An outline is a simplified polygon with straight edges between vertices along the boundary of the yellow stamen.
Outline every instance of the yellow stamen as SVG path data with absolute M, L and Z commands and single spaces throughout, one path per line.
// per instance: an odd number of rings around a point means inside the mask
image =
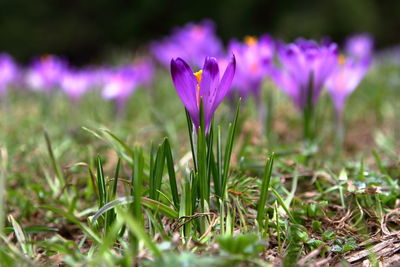
M 194 77 L 195 76 L 198 83 L 197 82 L 196 89 L 196 97 L 197 105 L 200 109 L 200 84 L 202 77 L 202 70 L 198 70 L 200 71 L 194 73 Z
M 338 59 L 338 63 L 341 65 L 344 65 L 346 61 L 346 57 L 343 55 L 339 55 Z
M 257 44 L 257 38 L 256 38 L 252 36 L 246 36 L 244 42 L 249 46 L 253 46 Z
M 200 84 L 202 77 L 202 70 L 198 70 L 200 71 L 194 73 L 195 76 L 197 80 L 198 84 Z

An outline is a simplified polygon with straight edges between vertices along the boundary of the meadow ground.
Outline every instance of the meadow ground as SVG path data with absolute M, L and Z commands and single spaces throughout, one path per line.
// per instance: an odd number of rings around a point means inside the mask
M 305 265 L 314 266 L 344 264 L 358 265 L 365 261 L 399 264 L 400 238 L 399 166 L 400 138 L 400 66 L 387 61 L 375 63 L 361 85 L 348 101 L 345 114 L 346 135 L 342 149 L 335 146 L 335 128 L 331 104 L 325 92 L 318 105 L 317 141 L 311 145 L 302 142 L 301 117 L 284 94 L 267 81 L 263 89 L 263 101 L 270 113 L 268 127 L 261 127 L 252 99 L 241 104 L 229 168 L 226 173 L 227 191 L 223 199 L 218 196 L 214 181 L 210 181 L 209 206 L 204 207 L 195 200 L 196 191 L 192 157 L 185 113 L 167 72 L 160 70 L 151 88 L 141 88 L 131 97 L 124 114 L 115 115 L 112 103 L 103 100 L 94 92 L 87 95 L 78 103 L 70 103 L 62 93 L 47 95 L 15 90 L 2 98 L 0 120 L 1 178 L 0 195 L 4 203 L 0 209 L 2 226 L 0 260 L 2 266 L 131 266 L 134 262 L 146 266 L 225 266 L 229 264 L 244 266 L 255 265 Z M 234 120 L 235 108 L 226 101 L 216 112 L 215 125 L 221 124 L 221 147 L 225 149 L 229 123 Z M 266 159 L 274 155 L 273 167 Z

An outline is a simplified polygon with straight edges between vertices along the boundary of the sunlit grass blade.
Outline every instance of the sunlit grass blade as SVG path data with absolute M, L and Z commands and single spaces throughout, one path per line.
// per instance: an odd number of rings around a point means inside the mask
M 136 236 L 138 240 L 142 241 L 150 250 L 154 255 L 154 256 L 158 258 L 162 258 L 162 255 L 156 244 L 152 241 L 150 237 L 146 234 L 145 229 L 138 221 L 127 212 L 120 209 L 119 210 L 118 208 L 117 213 L 122 219 L 126 224 L 129 230 Z
M 221 186 L 221 196 L 224 200 L 225 199 L 226 189 L 228 176 L 229 172 L 230 162 L 233 146 L 237 125 L 238 117 L 240 110 L 240 106 L 241 100 L 239 99 L 237 106 L 233 124 L 230 124 L 228 134 L 227 141 L 225 149 L 224 161 Z
M 1 263 L 5 266 L 30 266 L 34 267 L 39 266 L 32 260 L 22 252 L 6 237 L 2 235 L 0 235 L 0 239 L 2 240 L 2 246 L 0 249 L 0 255 Z M 24 263 L 27 265 L 22 265 L 22 263 Z
M 291 222 L 295 224 L 297 224 L 297 222 L 295 218 L 286 205 L 285 202 L 277 191 L 273 188 L 271 188 L 272 193 L 274 194 L 277 200 L 277 201 L 282 207 L 288 216 Z
M 104 175 L 103 168 L 100 156 L 98 156 L 97 159 L 97 188 L 99 195 L 99 208 L 101 208 L 107 202 L 107 198 L 106 183 Z
M 274 157 L 274 153 L 272 153 L 270 157 L 267 159 L 263 177 L 262 178 L 262 183 L 260 191 L 260 198 L 257 207 L 257 217 L 256 219 L 258 223 L 260 230 L 264 228 L 264 217 L 265 219 L 265 224 L 268 225 L 269 220 L 268 215 L 265 211 L 265 207 L 267 199 L 270 182 L 271 178 L 273 165 Z
M 106 203 L 107 201 L 107 203 L 114 199 L 116 195 L 118 183 L 119 172 L 121 163 L 121 159 L 119 157 L 118 160 L 115 172 L 113 181 L 112 186 L 109 186 L 109 191 L 110 191 L 107 195 Z M 106 232 L 110 226 L 111 226 L 115 219 L 115 212 L 113 211 L 109 211 L 106 215 Z
M 110 249 L 111 248 L 113 247 L 113 243 L 117 241 L 119 234 L 123 224 L 122 220 L 118 219 L 119 220 L 116 220 L 114 224 L 112 224 L 109 230 L 106 235 L 102 238 L 102 243 L 98 248 L 96 252 L 93 256 L 94 260 L 92 261 L 97 264 L 102 265 L 106 263 L 104 261 L 110 258 L 110 255 L 107 255 L 112 253 Z
M 141 202 L 142 205 L 154 211 L 162 213 L 162 214 L 171 219 L 175 219 L 179 216 L 178 212 L 162 203 L 149 198 L 142 197 Z M 101 216 L 108 211 L 111 210 L 120 205 L 125 205 L 133 203 L 134 199 L 134 197 L 130 196 L 128 197 L 120 197 L 108 203 L 107 203 L 94 214 L 92 220 L 92 224 L 94 224 L 100 217 Z
M 29 241 L 28 237 L 25 234 L 20 225 L 14 218 L 12 215 L 9 215 L 8 218 L 13 228 L 15 235 L 20 246 L 24 254 L 30 257 L 34 256 L 33 255 L 33 248 Z
M 129 156 L 133 155 L 133 151 L 128 145 L 115 135 L 108 130 L 106 129 L 102 129 L 105 133 L 120 145 Z
M 45 131 L 44 130 L 44 135 L 48 152 L 49 154 L 52 167 L 59 181 L 61 187 L 62 189 L 65 185 L 65 179 L 61 169 L 57 162 L 56 158 L 55 157 L 50 139 L 50 138 L 47 132 Z

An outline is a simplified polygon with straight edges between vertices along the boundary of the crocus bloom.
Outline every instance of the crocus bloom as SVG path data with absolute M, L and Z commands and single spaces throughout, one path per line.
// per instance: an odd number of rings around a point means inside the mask
M 154 66 L 152 61 L 148 58 L 137 58 L 139 59 L 135 59 L 132 66 L 133 70 L 134 71 L 137 78 L 138 85 L 149 86 L 153 80 L 154 74 Z
M 123 67 L 113 72 L 109 73 L 105 79 L 105 82 L 103 90 L 102 95 L 105 99 L 112 99 L 116 101 L 117 107 L 119 112 L 123 110 L 126 102 L 137 87 L 138 83 L 137 80 L 137 76 L 131 66 L 127 67 Z
M 62 89 L 73 102 L 78 101 L 88 90 L 93 84 L 93 76 L 91 72 L 84 70 L 78 71 L 74 71 L 68 70 L 70 71 L 65 72 L 61 79 L 61 84 L 60 84 Z
M 206 20 L 198 24 L 190 23 L 180 28 L 175 29 L 171 35 L 157 42 L 152 43 L 150 48 L 152 53 L 159 62 L 165 66 L 169 66 L 171 59 L 178 57 L 178 56 L 184 58 L 191 66 L 201 67 L 206 56 L 218 57 L 222 54 L 223 50 L 222 42 L 218 38 L 215 33 L 214 24 L 210 21 Z
M 347 39 L 345 46 L 345 51 L 347 55 L 348 56 L 357 60 L 366 62 L 367 59 L 371 60 L 373 54 L 373 50 L 374 42 L 372 37 L 368 34 L 359 34 L 351 36 Z
M 67 66 L 66 62 L 55 56 L 51 55 L 44 55 L 39 60 L 35 60 L 30 69 L 28 70 L 26 78 L 26 82 L 31 89 L 38 91 L 50 91 L 59 85 L 62 76 Z
M 235 73 L 236 65 L 235 57 L 233 56 L 220 80 L 220 76 L 218 63 L 216 59 L 212 57 L 206 57 L 204 64 L 203 69 L 195 73 L 192 70 L 186 62 L 180 58 L 172 59 L 171 64 L 171 76 L 178 95 L 187 110 L 197 130 L 200 125 L 200 103 L 203 103 L 205 130 L 208 132 L 214 112 L 229 91 Z
M 272 38 L 268 35 L 263 35 L 258 40 L 254 37 L 246 37 L 244 43 L 241 43 L 235 40 L 231 41 L 228 50 L 234 54 L 238 62 L 237 70 L 232 87 L 238 91 L 241 97 L 246 98 L 249 94 L 253 94 L 258 102 L 259 99 L 262 81 L 269 72 L 272 62 L 274 54 L 274 43 Z
M 6 90 L 9 85 L 16 81 L 19 71 L 17 66 L 13 59 L 7 54 L 0 54 L 0 94 L 3 94 Z
M 324 43 L 320 44 L 310 40 L 299 39 L 294 43 L 281 46 L 278 50 L 278 56 L 281 64 L 281 68 L 273 68 L 271 76 L 273 80 L 284 92 L 290 96 L 298 109 L 302 110 L 306 107 L 309 95 L 310 81 L 312 81 L 311 87 L 312 100 L 312 104 L 315 104 L 319 98 L 321 91 L 329 77 L 335 69 L 337 64 L 337 45 L 334 43 Z
M 365 60 L 364 62 L 359 63 L 351 59 L 346 60 L 344 56 L 340 55 L 339 58 L 339 64 L 331 76 L 328 80 L 326 85 L 329 93 L 332 99 L 338 117 L 342 116 L 344 105 L 347 98 L 355 89 L 359 84 L 366 73 L 368 69 L 368 65 L 369 61 Z

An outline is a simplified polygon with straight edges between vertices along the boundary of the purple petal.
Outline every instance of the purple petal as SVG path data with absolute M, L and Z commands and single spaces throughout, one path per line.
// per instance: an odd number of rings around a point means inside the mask
M 188 111 L 194 123 L 198 125 L 198 109 L 196 97 L 197 83 L 196 77 L 194 76 L 193 72 L 189 66 L 185 61 L 180 58 L 175 59 L 171 60 L 171 73 L 172 79 L 178 95 L 180 98 L 183 104 Z
M 271 78 L 277 86 L 289 96 L 293 101 L 297 107 L 301 109 L 301 105 L 299 101 L 299 87 L 295 79 L 286 72 L 282 70 L 275 68 L 274 67 L 271 71 Z
M 218 91 L 219 79 L 220 81 L 219 68 L 218 63 L 216 59 L 212 57 L 208 57 L 205 59 L 204 66 L 202 72 L 202 76 L 200 84 L 200 96 L 202 97 L 204 108 L 206 126 L 211 119 L 212 115 L 212 108 Z
M 359 84 L 366 73 L 368 66 L 364 64 L 360 63 L 356 63 L 352 61 L 347 61 L 344 66 L 337 67 L 335 71 L 327 82 L 327 87 L 329 94 L 330 94 L 337 112 L 342 112 L 345 102 L 347 98 L 356 88 Z
M 235 74 L 236 68 L 236 60 L 234 55 L 232 55 L 232 58 L 225 71 L 219 85 L 217 94 L 214 101 L 212 110 L 215 111 L 215 110 L 222 101 L 228 92 L 230 88 Z

